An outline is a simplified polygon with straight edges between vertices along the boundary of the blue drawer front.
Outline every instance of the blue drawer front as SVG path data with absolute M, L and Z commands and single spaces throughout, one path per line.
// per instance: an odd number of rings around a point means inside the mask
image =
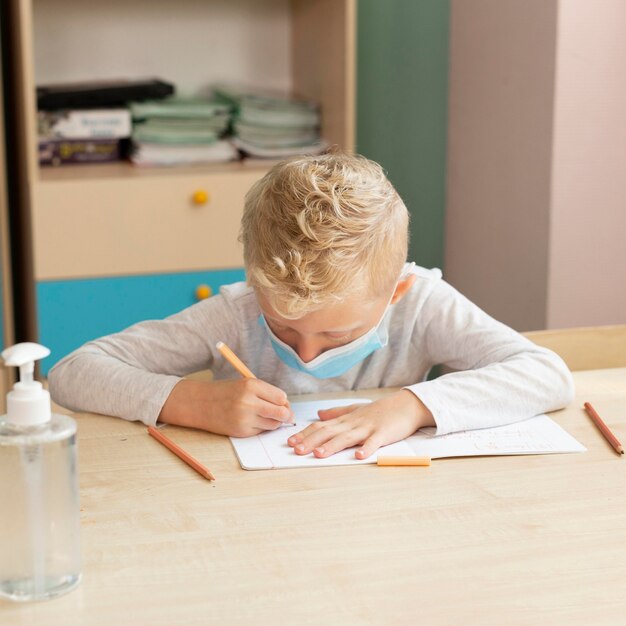
M 195 290 L 201 284 L 209 285 L 215 295 L 220 286 L 244 280 L 244 269 L 225 270 L 171 274 L 38 282 L 37 287 L 39 342 L 51 349 L 51 356 L 41 362 L 41 371 L 45 376 L 53 364 L 87 341 L 121 330 L 139 321 L 150 319 L 162 319 L 196 303 Z

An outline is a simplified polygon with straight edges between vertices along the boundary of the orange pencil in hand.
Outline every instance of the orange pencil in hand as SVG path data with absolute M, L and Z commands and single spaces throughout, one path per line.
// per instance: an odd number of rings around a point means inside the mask
M 254 374 L 239 358 L 226 344 L 220 341 L 216 344 L 216 348 L 229 363 L 244 377 L 253 379 L 257 378 Z M 287 400 L 285 406 L 289 407 L 289 403 Z M 295 425 L 294 421 L 291 425 Z
M 227 345 L 220 341 L 216 345 L 217 349 L 224 357 L 240 374 L 246 378 L 257 378 L 242 361 L 237 356 Z

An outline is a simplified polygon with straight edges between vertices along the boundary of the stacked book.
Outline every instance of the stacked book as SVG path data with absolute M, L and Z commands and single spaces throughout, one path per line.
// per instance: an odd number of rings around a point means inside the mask
M 132 103 L 130 107 L 133 121 L 131 160 L 138 165 L 176 165 L 226 162 L 240 158 L 238 152 L 230 142 L 223 138 L 230 126 L 231 108 L 227 103 L 197 98 L 185 98 L 174 97 L 152 102 Z
M 327 150 L 328 146 L 321 138 L 319 133 L 320 121 L 319 103 L 272 94 L 268 94 L 221 85 L 215 87 L 215 96 L 221 101 L 231 104 L 234 110 L 233 134 L 232 143 L 247 157 L 275 159 L 307 154 L 318 154 Z
M 58 165 L 74 163 L 98 163 L 120 160 L 124 155 L 124 142 L 131 135 L 131 121 L 130 112 L 123 108 L 113 108 L 109 109 L 80 109 L 42 110 L 38 111 L 39 161 L 41 165 Z
M 131 116 L 126 104 L 131 101 L 162 98 L 174 93 L 174 86 L 161 80 L 149 78 L 134 80 L 107 80 L 39 85 L 36 91 L 38 112 L 39 160 L 41 164 L 92 163 L 115 161 L 124 157 L 131 132 Z

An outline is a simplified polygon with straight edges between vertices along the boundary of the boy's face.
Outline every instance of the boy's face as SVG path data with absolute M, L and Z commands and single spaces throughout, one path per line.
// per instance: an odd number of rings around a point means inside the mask
M 363 335 L 379 323 L 389 302 L 389 296 L 385 295 L 365 302 L 362 297 L 353 296 L 341 302 L 330 304 L 320 309 L 308 313 L 297 319 L 286 319 L 276 312 L 259 288 L 256 292 L 260 307 L 268 325 L 277 337 L 292 348 L 304 362 L 309 362 L 327 350 L 347 344 Z M 399 282 L 391 299 L 392 304 L 398 302 L 415 280 L 413 276 Z

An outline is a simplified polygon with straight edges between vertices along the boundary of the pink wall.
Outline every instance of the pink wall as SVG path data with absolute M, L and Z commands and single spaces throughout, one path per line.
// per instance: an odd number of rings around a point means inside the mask
M 557 39 L 557 61 L 552 165 L 551 238 L 548 285 L 547 324 L 551 327 L 626 323 L 626 0 L 560 0 Z
M 556 0 L 452 0 L 451 6 L 446 244 L 444 274 L 447 280 L 493 316 L 521 331 L 545 326 L 545 296 L 547 288 L 551 148 L 556 20 Z
M 451 0 L 449 116 L 445 275 L 448 280 L 493 316 L 520 330 L 574 326 L 626 323 L 626 92 L 626 0 Z

